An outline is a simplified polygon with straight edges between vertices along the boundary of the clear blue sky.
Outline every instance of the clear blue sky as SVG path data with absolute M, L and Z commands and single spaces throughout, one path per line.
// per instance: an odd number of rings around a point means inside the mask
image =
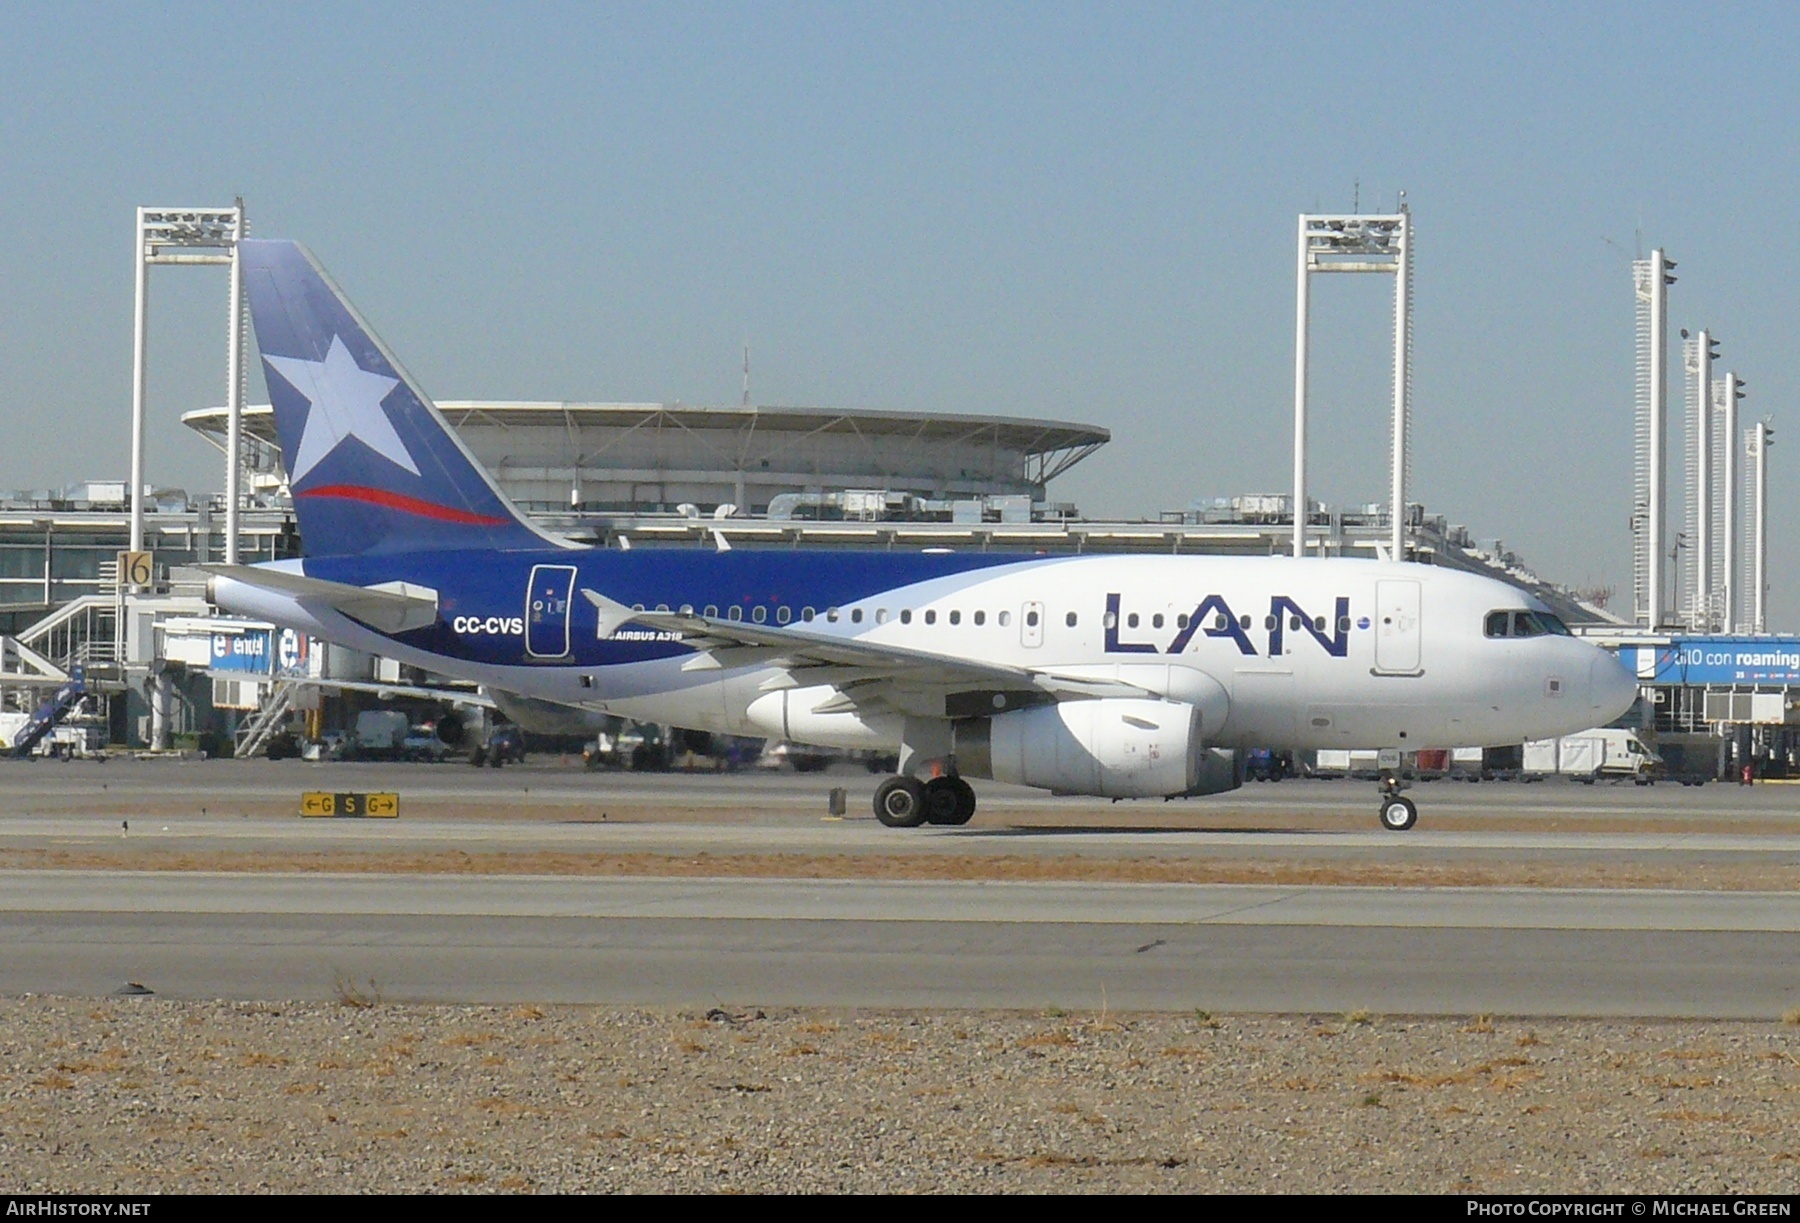
M 1109 426 L 1116 440 L 1054 490 L 1092 514 L 1146 515 L 1203 496 L 1289 487 L 1294 216 L 1307 210 L 1390 208 L 1403 187 L 1418 219 L 1416 494 L 1433 510 L 1519 549 L 1548 577 L 1629 588 L 1632 315 L 1628 263 L 1640 237 L 1679 260 L 1673 323 L 1714 328 L 1751 389 L 1750 412 L 1789 417 L 1800 275 L 1800 20 L 1793 5 L 680 5 L 648 5 L 49 5 L 0 7 L 0 200 L 14 235 L 0 250 L 0 487 L 45 487 L 127 471 L 133 207 L 247 201 L 256 233 L 307 242 L 434 396 L 736 402 L 743 341 L 751 343 L 756 401 L 1062 417 Z M 1322 281 L 1315 296 L 1318 493 L 1337 502 L 1384 501 L 1388 280 L 1355 276 Z M 179 412 L 223 398 L 223 274 L 180 270 L 155 276 L 152 479 L 216 489 L 216 458 L 175 424 Z M 1775 622 L 1800 628 L 1800 573 L 1789 543 L 1800 502 L 1800 436 L 1783 433 L 1773 458 Z

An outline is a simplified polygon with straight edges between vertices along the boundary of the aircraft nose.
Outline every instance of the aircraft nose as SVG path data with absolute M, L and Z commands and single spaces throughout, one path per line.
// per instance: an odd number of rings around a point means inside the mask
M 1596 713 L 1596 725 L 1603 725 L 1622 715 L 1639 695 L 1636 676 L 1611 652 L 1596 648 L 1589 667 L 1588 686 L 1590 702 Z

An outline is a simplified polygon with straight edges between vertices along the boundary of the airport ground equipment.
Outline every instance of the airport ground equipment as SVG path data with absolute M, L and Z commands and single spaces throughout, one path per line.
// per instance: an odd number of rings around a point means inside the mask
M 68 680 L 47 699 L 24 725 L 14 739 L 10 751 L 15 758 L 24 758 L 68 716 L 77 708 L 88 691 L 84 668 L 75 667 Z

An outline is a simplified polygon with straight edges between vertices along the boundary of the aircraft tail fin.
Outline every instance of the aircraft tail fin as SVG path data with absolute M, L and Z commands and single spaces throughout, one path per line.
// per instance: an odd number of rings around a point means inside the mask
M 304 548 L 309 555 L 348 555 L 446 549 L 519 550 L 564 544 L 532 526 L 497 487 L 438 412 L 303 246 L 288 240 L 245 240 L 241 245 L 245 286 Z

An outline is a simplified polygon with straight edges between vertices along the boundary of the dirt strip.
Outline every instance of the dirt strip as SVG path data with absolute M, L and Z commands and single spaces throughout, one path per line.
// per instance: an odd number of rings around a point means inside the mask
M 1800 888 L 1800 865 L 1767 862 L 1651 865 L 1617 862 L 1580 863 L 1339 861 L 1271 859 L 973 855 L 930 854 L 632 853 L 406 851 L 358 850 L 265 853 L 126 846 L 116 848 L 0 849 L 0 870 L 124 870 L 182 872 L 700 877 L 1264 884 L 1286 886 L 1511 887 L 1790 891 Z
M 1404 1018 L 1361 1012 L 1329 1016 L 705 1009 L 384 1005 L 346 983 L 342 1005 L 0 998 L 0 1180 L 11 1193 L 873 1192 L 1794 1193 L 1800 1186 L 1800 1029 L 1793 1024 Z

